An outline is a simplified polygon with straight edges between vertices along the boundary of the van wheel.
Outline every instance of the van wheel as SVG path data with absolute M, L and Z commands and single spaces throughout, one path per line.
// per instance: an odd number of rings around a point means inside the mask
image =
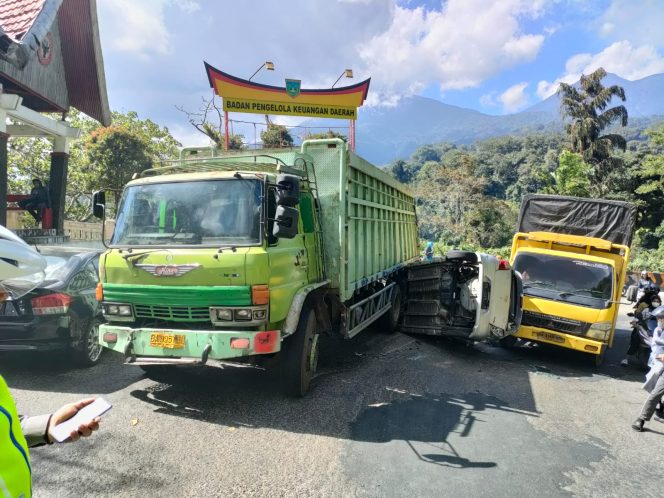
M 392 297 L 392 307 L 376 321 L 380 332 L 390 334 L 396 332 L 401 314 L 402 303 L 400 287 L 396 284 Z
M 451 250 L 446 253 L 446 259 L 455 261 L 456 260 L 466 262 L 472 264 L 474 264 L 478 262 L 477 254 L 473 252 L 469 251 L 455 250 Z
M 280 354 L 281 372 L 281 386 L 284 394 L 293 397 L 302 397 L 307 393 L 317 368 L 319 345 L 319 335 L 317 331 L 316 318 L 312 308 L 306 304 L 302 311 L 298 325 L 294 334 L 284 340 Z

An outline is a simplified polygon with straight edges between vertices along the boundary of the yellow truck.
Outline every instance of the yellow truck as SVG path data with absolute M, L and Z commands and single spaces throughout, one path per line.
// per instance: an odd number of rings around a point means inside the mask
M 547 195 L 528 195 L 523 200 L 512 245 L 510 263 L 522 276 L 524 300 L 521 325 L 514 337 L 571 349 L 590 354 L 596 365 L 601 364 L 606 349 L 612 346 L 622 289 L 624 284 L 637 208 L 628 202 Z

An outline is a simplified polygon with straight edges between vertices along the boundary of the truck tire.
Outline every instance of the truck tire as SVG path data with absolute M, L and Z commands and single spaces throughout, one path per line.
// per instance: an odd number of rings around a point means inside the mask
M 311 305 L 305 304 L 300 316 L 300 320 L 295 332 L 284 340 L 280 354 L 281 380 L 282 393 L 291 397 L 303 397 L 308 391 L 312 380 L 315 374 L 318 360 L 319 337 L 316 318 Z
M 401 314 L 402 304 L 401 293 L 399 285 L 397 283 L 392 298 L 392 305 L 391 309 L 381 316 L 377 321 L 378 330 L 382 333 L 388 334 L 392 334 L 396 332 L 398 328 L 398 325 Z
M 457 260 L 466 262 L 472 264 L 474 264 L 478 262 L 477 254 L 473 252 L 469 251 L 455 250 L 451 250 L 446 253 L 446 260 Z

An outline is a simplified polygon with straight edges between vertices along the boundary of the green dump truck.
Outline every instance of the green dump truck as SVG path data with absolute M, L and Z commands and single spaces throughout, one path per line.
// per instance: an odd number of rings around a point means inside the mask
M 320 333 L 339 333 L 349 339 L 376 321 L 381 330 L 394 331 L 399 320 L 406 281 L 406 265 L 418 257 L 415 199 L 402 184 L 350 151 L 341 139 L 306 140 L 299 150 L 255 151 L 233 154 L 184 148 L 180 160 L 144 172 L 126 186 L 117 210 L 115 229 L 108 249 L 100 259 L 100 284 L 97 291 L 107 323 L 101 326 L 99 340 L 104 347 L 123 353 L 127 364 L 137 364 L 147 371 L 174 366 L 235 362 L 257 365 L 279 364 L 284 393 L 296 396 L 305 395 L 316 369 Z M 98 191 L 94 201 L 95 216 L 103 216 L 105 194 Z

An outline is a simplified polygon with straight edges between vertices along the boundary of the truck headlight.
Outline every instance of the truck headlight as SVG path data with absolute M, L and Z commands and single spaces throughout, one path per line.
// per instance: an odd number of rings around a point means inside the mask
M 267 310 L 265 309 L 261 309 L 257 310 L 253 310 L 253 320 L 256 321 L 262 321 L 266 319 L 267 315 Z
M 109 304 L 105 306 L 105 314 L 111 315 L 130 316 L 132 315 L 132 310 L 130 305 L 118 304 Z
M 612 322 L 598 322 L 592 324 L 586 334 L 587 337 L 599 340 L 604 341 L 606 340 L 612 328 Z
M 129 318 L 133 316 L 132 306 L 128 304 L 103 304 L 103 314 L 110 317 L 120 317 Z
M 231 309 L 217 309 L 216 312 L 217 318 L 222 321 L 231 321 L 233 320 L 233 316 L 232 311 Z
M 236 321 L 251 321 L 252 319 L 252 310 L 250 309 L 236 309 L 235 312 L 234 317 Z

